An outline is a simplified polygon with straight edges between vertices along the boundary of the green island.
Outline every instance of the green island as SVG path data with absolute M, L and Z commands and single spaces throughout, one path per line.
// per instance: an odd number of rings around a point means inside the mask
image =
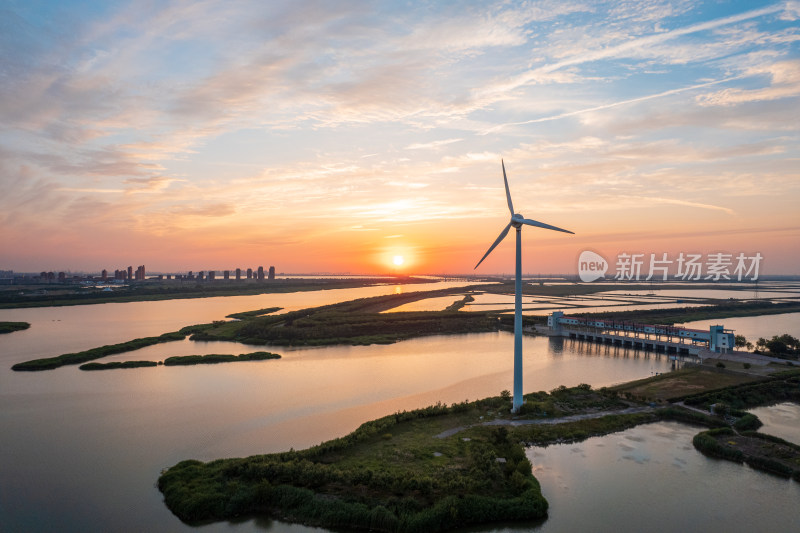
M 461 309 L 466 305 L 474 301 L 474 296 L 470 294 L 466 294 L 462 299 L 455 302 L 449 306 L 444 310 L 449 311 L 457 311 Z
M 170 357 L 164 360 L 164 366 L 184 366 L 202 364 L 213 364 L 231 362 L 259 361 L 282 358 L 279 354 L 263 351 L 248 353 L 238 355 L 224 354 L 195 355 Z
M 123 362 L 95 363 L 87 363 L 80 366 L 79 369 L 88 371 L 116 369 L 123 369 L 147 367 L 153 367 L 158 366 L 158 363 L 154 361 L 125 361 Z
M 578 441 L 661 420 L 673 420 L 706 428 L 694 438 L 694 446 L 704 454 L 748 464 L 754 468 L 800 481 L 800 446 L 752 430 L 761 424 L 755 416 L 740 409 L 787 401 L 800 402 L 800 370 L 781 371 L 765 377 L 743 375 L 736 384 L 730 384 L 729 374 L 712 367 L 700 365 L 615 387 L 593 390 L 588 384 L 527 394 L 520 415 L 510 415 L 510 394 L 447 406 L 439 404 L 422 409 L 399 412 L 363 424 L 353 433 L 304 450 L 211 461 L 185 460 L 162 472 L 157 484 L 170 511 L 189 524 L 262 514 L 286 521 L 324 527 L 394 532 L 439 531 L 475 524 L 545 519 L 548 506 L 525 454 L 525 447 Z M 656 383 L 662 392 L 658 398 L 641 395 Z M 676 388 L 663 386 L 670 380 Z M 720 410 L 723 399 L 730 403 Z M 700 408 L 715 405 L 714 411 Z
M 18 322 L 0 321 L 0 334 L 10 333 L 12 332 L 24 330 L 30 328 L 30 323 L 24 322 Z
M 213 364 L 231 362 L 260 361 L 281 358 L 280 354 L 262 351 L 237 355 L 227 354 L 216 354 L 200 355 L 178 356 L 169 357 L 162 362 L 148 361 L 134 361 L 99 363 L 87 363 L 80 366 L 79 369 L 91 371 L 96 370 L 121 369 L 148 367 L 154 367 L 159 365 L 170 366 L 188 366 L 202 364 Z
M 79 352 L 64 354 L 54 357 L 31 360 L 13 365 L 11 370 L 20 371 L 37 371 L 54 369 L 66 365 L 79 364 L 111 355 L 127 352 L 148 346 L 161 343 L 184 340 L 189 333 L 184 331 L 185 328 L 179 331 L 167 333 L 154 337 L 148 337 L 136 339 L 122 343 L 107 345 Z
M 227 318 L 244 319 L 263 315 L 272 314 L 284 308 L 281 307 L 270 307 L 256 310 L 234 313 L 227 315 Z

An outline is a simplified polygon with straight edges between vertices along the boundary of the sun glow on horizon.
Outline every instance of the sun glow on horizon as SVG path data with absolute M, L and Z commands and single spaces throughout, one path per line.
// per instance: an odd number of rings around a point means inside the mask
M 574 2 L 546 14 L 548 2 L 471 2 L 456 9 L 448 2 L 320 3 L 311 11 L 305 3 L 206 0 L 201 11 L 177 2 L 155 2 L 148 10 L 129 0 L 104 7 L 72 2 L 67 32 L 60 2 L 7 2 L 0 69 L 14 74 L 0 86 L 0 207 L 4 222 L 0 238 L 0 271 L 39 272 L 46 270 L 94 272 L 144 263 L 149 271 L 227 270 L 269 264 L 286 273 L 322 272 L 391 275 L 470 273 L 509 219 L 501 164 L 504 160 L 515 207 L 526 216 L 576 232 L 573 236 L 538 230 L 524 233 L 525 269 L 574 275 L 581 250 L 592 249 L 605 256 L 627 253 L 762 253 L 766 274 L 800 274 L 797 161 L 800 154 L 796 112 L 800 105 L 800 23 L 796 1 L 736 2 L 662 0 L 658 2 Z M 514 271 L 513 235 L 478 268 L 479 275 Z
M 397 274 L 402 273 L 408 275 L 410 270 L 416 270 L 421 266 L 418 259 L 418 254 L 415 250 L 416 247 L 404 242 L 383 249 L 374 257 L 374 267 L 388 273 Z

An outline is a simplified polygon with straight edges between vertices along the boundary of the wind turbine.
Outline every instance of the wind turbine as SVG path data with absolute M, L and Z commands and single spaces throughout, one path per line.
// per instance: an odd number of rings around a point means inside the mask
M 510 222 L 501 232 L 499 236 L 476 265 L 475 270 L 483 261 L 506 236 L 512 226 L 516 229 L 516 260 L 515 283 L 514 358 L 514 376 L 512 412 L 518 412 L 523 402 L 522 381 L 522 327 L 521 304 L 521 225 L 527 225 L 573 234 L 573 232 L 537 221 L 525 218 L 520 214 L 514 211 L 503 161 L 501 161 L 507 201 L 511 216 Z

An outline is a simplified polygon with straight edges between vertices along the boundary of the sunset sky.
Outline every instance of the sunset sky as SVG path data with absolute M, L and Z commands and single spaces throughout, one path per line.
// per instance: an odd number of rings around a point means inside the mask
M 0 13 L 0 269 L 94 271 L 146 264 L 149 271 L 216 270 L 274 265 L 279 272 L 469 273 L 509 220 L 500 167 L 504 158 L 515 208 L 525 216 L 574 231 L 576 236 L 527 227 L 523 232 L 524 270 L 531 273 L 576 273 L 579 253 L 590 249 L 612 260 L 619 253 L 761 253 L 763 274 L 800 274 L 800 2 L 716 1 L 367 2 L 351 1 L 2 1 Z M 513 233 L 477 270 L 482 274 L 513 272 Z

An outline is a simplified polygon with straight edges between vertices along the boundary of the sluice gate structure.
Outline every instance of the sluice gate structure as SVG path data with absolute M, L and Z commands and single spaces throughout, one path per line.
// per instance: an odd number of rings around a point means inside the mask
M 580 340 L 596 343 L 670 354 L 701 356 L 705 352 L 725 353 L 735 348 L 735 336 L 731 330 L 727 330 L 721 325 L 715 325 L 706 330 L 664 325 L 656 325 L 627 321 L 567 316 L 562 312 L 553 312 L 548 318 L 548 335 Z

